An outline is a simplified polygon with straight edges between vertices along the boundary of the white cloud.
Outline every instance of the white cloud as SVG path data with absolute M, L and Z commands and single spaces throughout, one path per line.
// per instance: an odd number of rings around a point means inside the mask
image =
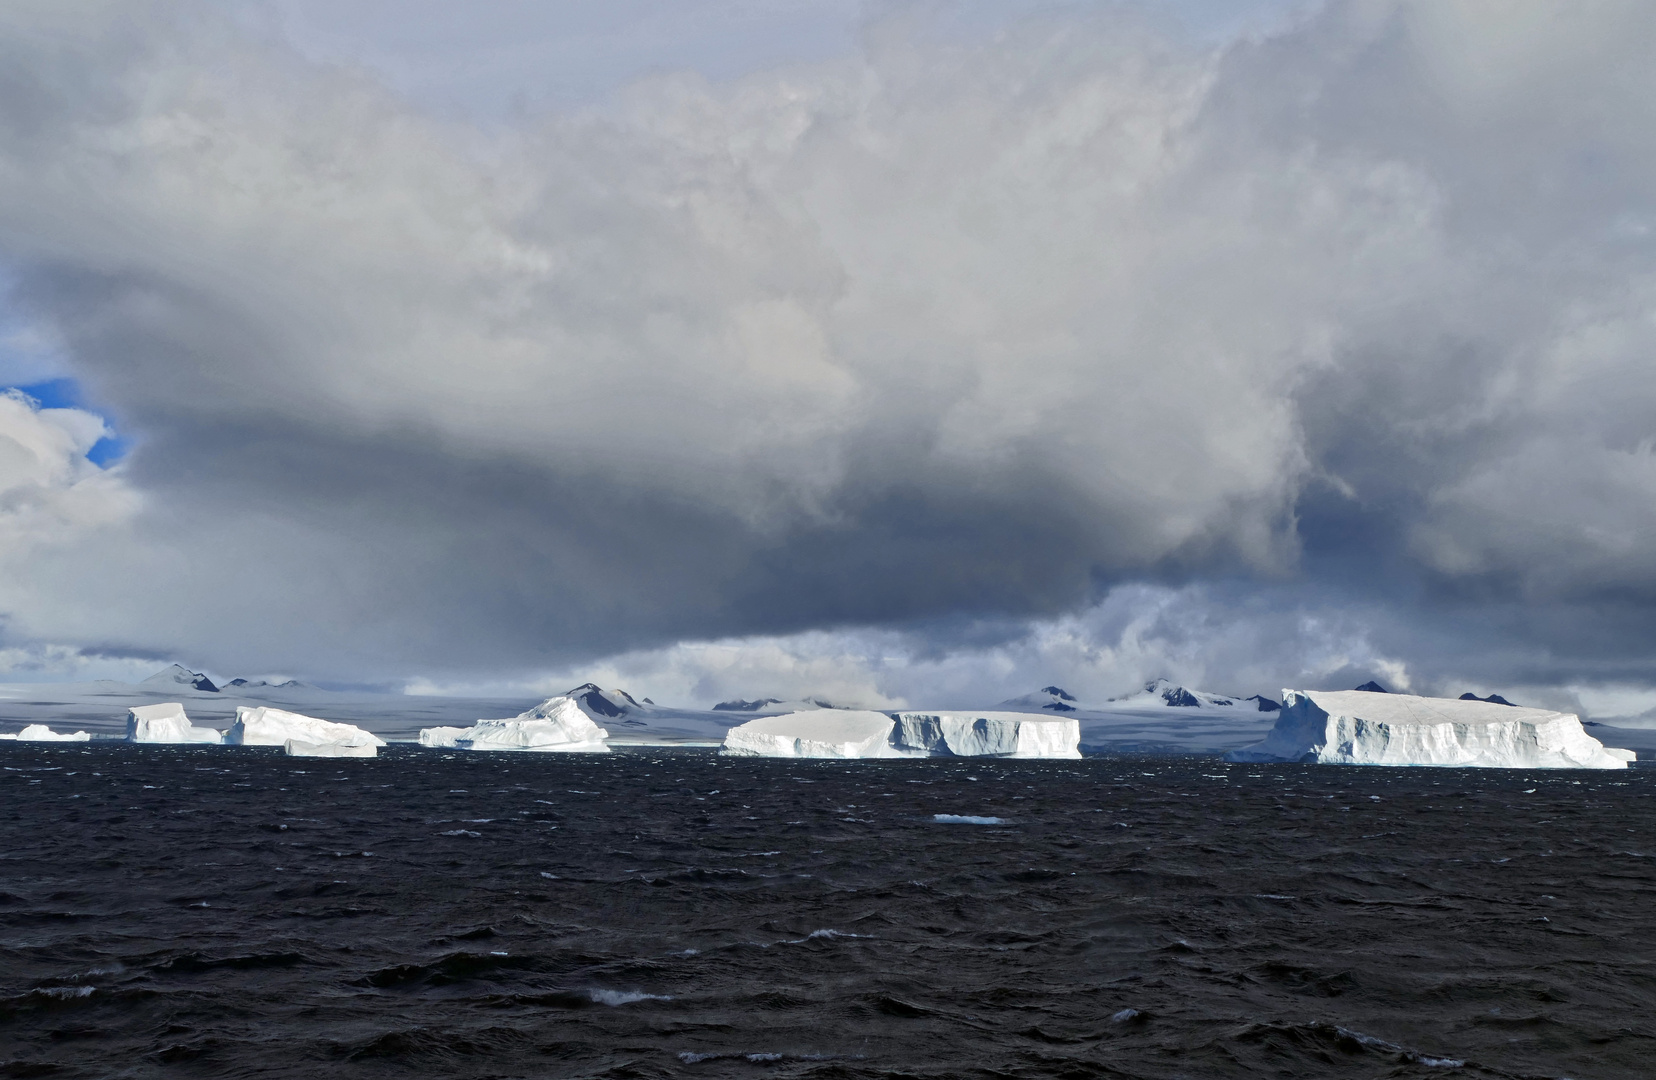
M 0 255 L 14 271 L 16 305 L 141 445 L 122 472 L 23 482 L 9 547 L 17 581 L 0 598 L 16 639 L 179 655 L 220 670 L 291 670 L 330 679 L 518 680 L 600 659 L 693 696 L 770 693 L 761 683 L 885 702 L 1039 677 L 1119 690 L 1149 673 L 1249 689 L 1357 666 L 1422 686 L 1455 673 L 1422 627 L 1446 617 L 1413 581 L 1435 574 L 1477 595 L 1567 602 L 1651 582 L 1640 507 L 1648 502 L 1651 215 L 1649 8 L 1630 4 L 1351 2 L 1227 49 L 1198 48 L 1120 12 L 1050 11 L 985 40 L 931 35 L 902 19 L 869 25 L 859 52 L 715 84 L 693 74 L 652 77 L 602 105 L 480 128 L 423 113 L 363 71 L 315 63 L 195 2 L 13 5 L 0 15 Z M 1517 654 L 1569 642 L 1509 621 Z M 1012 625 L 992 647 L 949 637 L 967 625 Z M 56 428 L 67 447 L 93 432 L 66 417 Z

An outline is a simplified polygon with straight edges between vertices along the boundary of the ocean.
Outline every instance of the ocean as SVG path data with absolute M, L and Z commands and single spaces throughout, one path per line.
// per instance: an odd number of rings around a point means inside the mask
M 1065 761 L 941 759 L 849 762 L 724 758 L 707 751 L 636 748 L 605 755 L 472 754 L 390 746 L 375 760 L 290 759 L 271 749 L 135 746 L 97 742 L 0 748 L 0 1040 L 3 1077 L 1145 1077 L 1652 1077 L 1656 1059 L 1656 771 L 1576 772 L 1227 765 L 1213 758 L 1122 756 Z

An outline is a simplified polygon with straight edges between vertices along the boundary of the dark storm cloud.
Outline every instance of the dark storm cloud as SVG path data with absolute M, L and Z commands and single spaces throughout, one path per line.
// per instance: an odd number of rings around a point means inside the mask
M 1334 4 L 1297 27 L 1215 52 L 1192 51 L 1121 15 L 1032 18 L 985 45 L 936 42 L 893 25 L 870 29 L 862 55 L 713 86 L 688 76 L 641 83 L 601 110 L 547 115 L 487 136 L 423 116 L 359 73 L 313 65 L 185 5 L 20 7 L 5 17 L 0 242 L 17 280 L 13 303 L 55 333 L 92 394 L 140 443 L 117 473 L 9 480 L 56 515 L 7 549 L 12 638 L 174 652 L 226 669 L 296 670 L 319 677 L 488 679 L 613 657 L 709 694 L 737 678 L 845 680 L 875 696 L 1012 685 L 1057 668 L 1104 689 L 1172 670 L 1241 690 L 1367 671 L 1435 687 L 1461 678 L 1649 683 L 1656 576 L 1656 381 L 1648 378 L 1656 305 L 1656 85 L 1637 47 L 1656 27 L 1643 5 L 1464 2 Z

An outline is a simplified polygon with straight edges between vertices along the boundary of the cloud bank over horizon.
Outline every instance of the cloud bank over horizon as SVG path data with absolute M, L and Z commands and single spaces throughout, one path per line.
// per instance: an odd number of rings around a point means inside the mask
M 911 11 L 870 18 L 854 51 L 715 82 L 689 72 L 645 78 L 591 106 L 540 109 L 486 125 L 421 109 L 365 68 L 320 62 L 204 3 L 156 0 L 138 5 L 17 3 L 0 19 L 0 240 L 13 382 L 72 375 L 91 404 L 75 410 L 0 399 L 0 658 L 19 672 L 69 670 L 74 658 L 178 658 L 211 671 L 424 686 L 524 686 L 590 669 L 695 698 L 840 692 L 868 701 L 981 701 L 1062 679 L 1103 695 L 1163 674 L 1236 693 L 1373 674 L 1419 690 L 1656 688 L 1656 145 L 1656 79 L 1639 47 L 1656 27 L 1645 4 L 1389 0 L 1331 3 L 1273 32 L 1206 44 L 1111 5 L 1035 12 L 980 40 L 936 35 Z M 133 448 L 109 469 L 84 461 L 108 422 Z

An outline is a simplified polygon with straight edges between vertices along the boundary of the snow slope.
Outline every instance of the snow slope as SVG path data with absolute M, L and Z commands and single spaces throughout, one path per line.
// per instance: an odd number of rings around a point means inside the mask
M 1576 715 L 1470 699 L 1431 698 L 1366 691 L 1284 691 L 1284 705 L 1272 730 L 1262 742 L 1227 754 L 1230 761 L 1272 761 L 1386 765 L 1466 766 L 1514 768 L 1625 768 L 1634 757 L 1631 751 L 1609 749 L 1586 733 Z

